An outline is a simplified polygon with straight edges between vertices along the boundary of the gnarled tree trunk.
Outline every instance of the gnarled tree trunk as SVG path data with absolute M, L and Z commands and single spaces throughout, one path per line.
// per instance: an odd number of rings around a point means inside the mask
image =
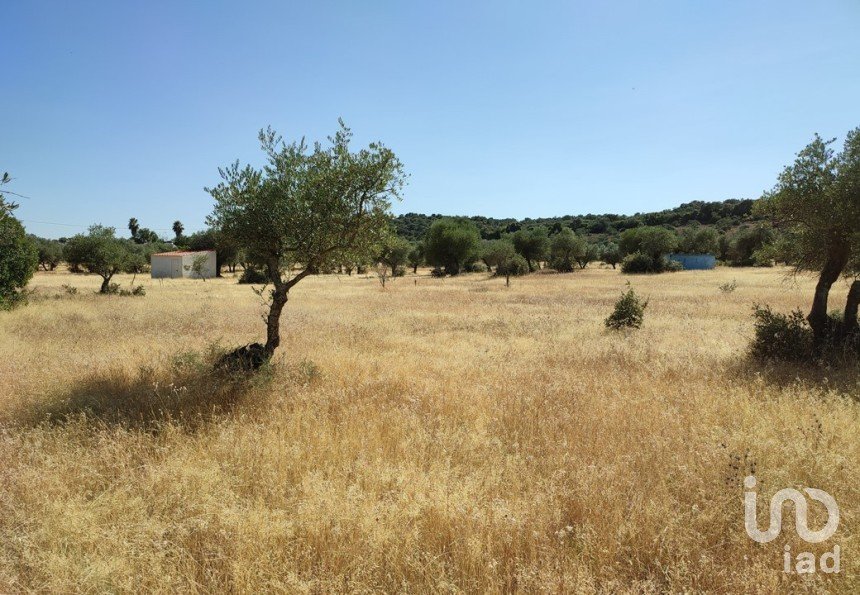
M 289 289 L 286 285 L 282 285 L 274 290 L 272 294 L 272 302 L 269 313 L 267 317 L 267 341 L 265 345 L 265 351 L 268 358 L 271 358 L 280 343 L 280 317 L 284 307 L 288 300 L 288 293 Z
M 848 260 L 848 250 L 844 247 L 840 247 L 835 250 L 831 251 L 821 271 L 816 287 L 811 310 L 807 318 L 812 329 L 815 342 L 820 345 L 828 335 L 828 312 L 827 312 L 829 293 L 832 286 L 838 279 Z

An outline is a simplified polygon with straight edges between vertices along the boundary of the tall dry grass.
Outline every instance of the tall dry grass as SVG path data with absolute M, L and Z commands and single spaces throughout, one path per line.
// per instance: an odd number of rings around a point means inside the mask
M 273 369 L 251 379 L 228 379 L 211 374 L 207 355 L 214 343 L 233 347 L 262 337 L 261 305 L 250 289 L 229 279 L 150 281 L 144 298 L 96 296 L 97 278 L 37 273 L 31 306 L 0 315 L 0 591 L 85 592 L 508 592 L 774 592 L 819 590 L 850 593 L 860 590 L 858 370 L 761 369 L 742 358 L 751 333 L 751 304 L 765 301 L 784 311 L 809 304 L 812 281 L 787 282 L 781 270 L 723 270 L 631 278 L 638 293 L 650 299 L 643 329 L 629 334 L 605 331 L 602 324 L 627 279 L 611 270 L 589 269 L 569 275 L 537 275 L 505 283 L 479 274 L 449 280 L 397 278 L 384 291 L 373 278 L 328 276 L 306 279 L 293 292 L 284 317 L 282 349 Z M 843 516 L 836 536 L 821 546 L 805 545 L 787 522 L 781 538 L 763 546 L 750 541 L 743 529 L 742 479 L 754 470 L 765 502 L 777 488 L 805 485 L 827 490 L 837 499 Z M 796 552 L 842 546 L 841 573 L 802 578 L 781 572 L 784 544 Z M 718 286 L 736 277 L 734 293 L 720 293 Z M 63 283 L 78 286 L 78 295 L 65 294 Z M 841 285 L 833 299 L 845 300 Z

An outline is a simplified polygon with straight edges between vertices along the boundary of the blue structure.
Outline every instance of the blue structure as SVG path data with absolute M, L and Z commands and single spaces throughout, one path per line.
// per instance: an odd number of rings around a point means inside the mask
M 713 269 L 716 265 L 716 256 L 709 254 L 670 254 L 668 258 L 681 264 L 685 270 L 706 270 Z

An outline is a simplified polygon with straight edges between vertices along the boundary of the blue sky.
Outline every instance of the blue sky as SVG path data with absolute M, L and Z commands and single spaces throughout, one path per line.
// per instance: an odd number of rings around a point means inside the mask
M 217 182 L 217 167 L 235 160 L 260 164 L 256 132 L 269 123 L 287 138 L 321 139 L 334 131 L 339 116 L 353 128 L 358 144 L 380 139 L 397 152 L 412 177 L 396 212 L 528 217 L 604 212 L 631 213 L 672 207 L 682 202 L 758 196 L 815 132 L 840 137 L 860 122 L 860 3 L 856 0 L 521 2 L 49 2 L 14 0 L 3 6 L 0 168 L 15 177 L 12 189 L 24 195 L 18 214 L 31 232 L 50 237 L 74 234 L 95 221 L 124 229 L 130 216 L 166 235 L 177 218 L 191 231 L 202 228 L 212 202 L 202 188 Z

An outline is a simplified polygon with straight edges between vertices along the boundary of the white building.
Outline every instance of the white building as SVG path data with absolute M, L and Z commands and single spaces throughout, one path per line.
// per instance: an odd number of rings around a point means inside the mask
M 175 251 L 171 252 L 159 253 L 151 255 L 151 278 L 212 278 L 217 276 L 216 251 Z M 195 264 L 199 259 L 201 264 L 200 271 L 195 271 Z

